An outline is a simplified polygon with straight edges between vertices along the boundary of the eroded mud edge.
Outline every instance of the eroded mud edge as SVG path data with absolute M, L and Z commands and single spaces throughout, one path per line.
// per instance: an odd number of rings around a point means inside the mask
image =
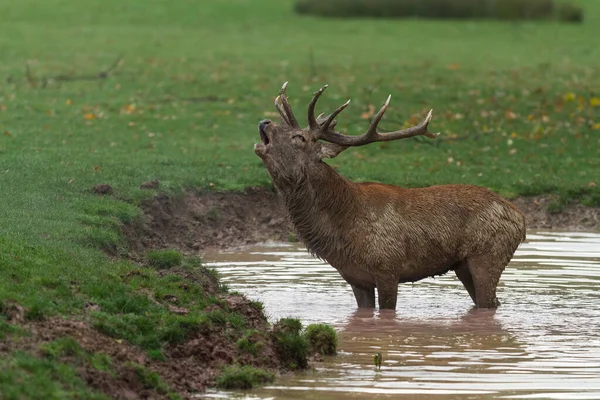
M 269 241 L 287 241 L 294 236 L 292 227 L 274 192 L 264 188 L 250 188 L 242 192 L 214 192 L 199 194 L 189 192 L 183 196 L 176 198 L 160 195 L 143 204 L 144 217 L 134 225 L 126 226 L 125 231 L 132 254 L 140 256 L 149 249 L 164 248 L 176 248 L 187 253 L 199 253 L 208 248 L 229 248 Z M 526 214 L 528 230 L 598 231 L 600 227 L 600 207 L 587 207 L 580 204 L 570 204 L 558 213 L 547 212 L 548 205 L 555 199 L 551 196 L 519 197 L 511 200 Z

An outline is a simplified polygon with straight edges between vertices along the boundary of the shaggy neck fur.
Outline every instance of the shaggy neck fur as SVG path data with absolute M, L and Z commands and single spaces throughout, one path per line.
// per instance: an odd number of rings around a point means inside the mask
M 323 259 L 327 259 L 335 255 L 343 254 L 348 250 L 351 237 L 350 230 L 353 220 L 358 214 L 360 208 L 356 205 L 354 184 L 346 180 L 325 163 L 321 161 L 301 170 L 293 177 L 277 177 L 273 181 L 281 197 L 299 237 L 305 244 L 311 253 Z

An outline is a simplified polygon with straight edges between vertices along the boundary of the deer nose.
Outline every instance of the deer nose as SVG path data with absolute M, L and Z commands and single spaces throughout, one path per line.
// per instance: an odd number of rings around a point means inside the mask
M 258 126 L 259 130 L 259 131 L 264 132 L 265 128 L 272 122 L 269 120 L 263 120 L 261 121 L 260 121 Z

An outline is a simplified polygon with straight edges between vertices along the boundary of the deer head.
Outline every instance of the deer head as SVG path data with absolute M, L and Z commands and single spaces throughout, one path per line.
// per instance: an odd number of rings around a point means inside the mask
M 327 84 L 314 93 L 313 97 L 308 106 L 308 127 L 302 129 L 293 113 L 286 94 L 287 81 L 282 87 L 280 94 L 275 100 L 275 106 L 279 112 L 281 119 L 280 125 L 269 120 L 261 120 L 258 127 L 262 143 L 257 143 L 254 148 L 256 153 L 263 161 L 277 186 L 278 180 L 296 181 L 306 174 L 307 170 L 316 165 L 322 164 L 322 159 L 335 157 L 349 147 L 363 145 L 374 142 L 387 141 L 407 138 L 419 135 L 435 138 L 439 134 L 432 134 L 427 129 L 432 117 L 433 109 L 419 125 L 407 129 L 384 133 L 377 132 L 377 127 L 389 105 L 391 94 L 387 99 L 372 121 L 366 132 L 358 136 L 349 136 L 335 131 L 336 118 L 350 103 L 350 99 L 326 117 L 322 114 L 315 118 L 315 107 L 318 100 L 327 87 Z

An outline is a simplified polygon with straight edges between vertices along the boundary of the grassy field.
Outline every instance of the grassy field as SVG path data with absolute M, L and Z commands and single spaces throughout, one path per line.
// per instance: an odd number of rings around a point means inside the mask
M 12 299 L 25 307 L 30 321 L 61 314 L 81 315 L 89 302 L 100 306 L 92 321 L 104 331 L 133 342 L 160 358 L 160 347 L 208 318 L 202 308 L 217 300 L 178 292 L 175 283 L 148 272 L 145 279 L 122 280 L 122 276 L 135 267 L 126 261 L 111 261 L 98 249 L 123 246 L 120 227 L 139 216 L 138 203 L 156 192 L 138 189 L 142 182 L 158 178 L 162 190 L 176 195 L 186 188 L 225 190 L 269 184 L 268 174 L 251 148 L 259 140 L 255 125 L 261 119 L 274 116 L 273 100 L 284 81 L 290 81 L 289 94 L 297 116 L 303 116 L 312 92 L 326 82 L 330 87 L 318 105 L 325 113 L 350 97 L 354 103 L 341 115 L 338 127 L 353 135 L 367 128 L 371 113 L 392 93 L 392 104 L 380 126 L 388 130 L 418 120 L 432 107 L 436 112 L 431 129 L 443 132 L 435 141 L 413 139 L 350 150 L 331 162 L 346 176 L 356 180 L 372 180 L 415 187 L 444 183 L 482 184 L 508 197 L 551 193 L 590 205 L 600 205 L 600 46 L 600 2 L 585 1 L 585 24 L 471 22 L 326 20 L 293 15 L 291 0 L 78 1 L 70 0 L 0 0 L 0 300 Z M 61 376 L 57 379 L 40 378 L 36 396 L 43 399 L 86 390 L 69 369 L 25 353 L 1 361 L 0 384 L 18 398 L 22 376 Z M 154 293 L 175 292 L 193 312 L 184 317 L 171 315 L 167 307 L 150 301 L 140 290 L 140 286 Z M 96 183 L 108 183 L 115 189 L 115 196 L 99 197 L 90 191 Z M 83 79 L 108 69 L 119 60 L 106 79 Z M 17 334 L 0 318 L 0 336 Z

